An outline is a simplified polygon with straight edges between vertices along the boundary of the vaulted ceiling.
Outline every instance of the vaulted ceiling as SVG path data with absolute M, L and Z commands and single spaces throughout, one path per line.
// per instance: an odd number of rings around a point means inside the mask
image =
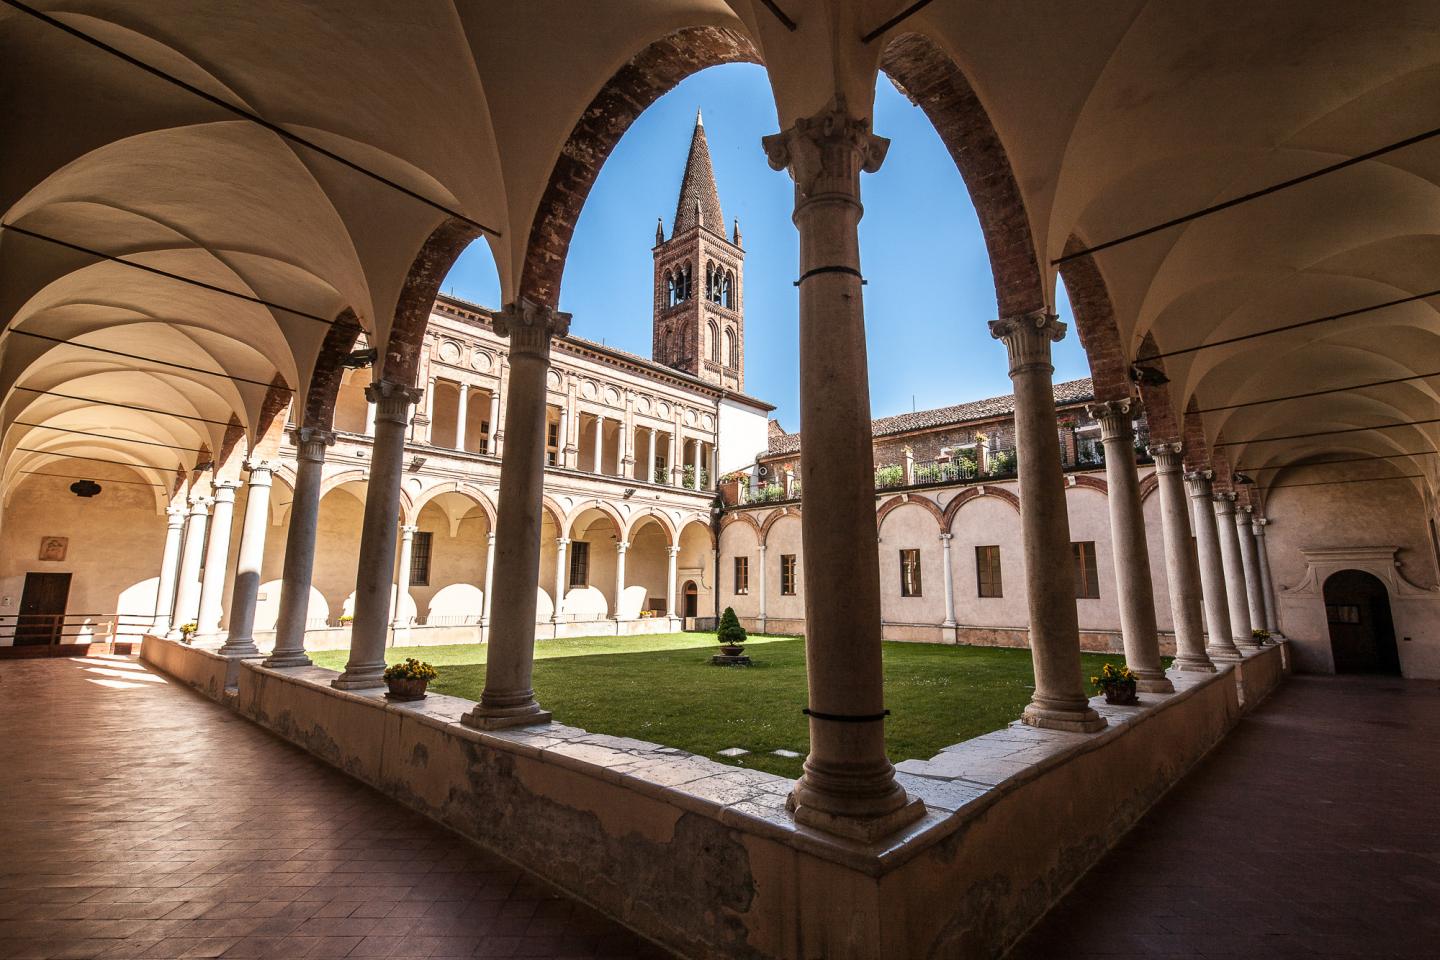
M 615 75 L 651 45 L 688 27 L 720 28 L 747 38 L 771 75 L 781 126 L 826 107 L 840 93 L 853 112 L 868 112 L 880 56 L 891 36 L 918 31 L 955 62 L 983 106 L 1019 191 L 1044 298 L 1053 304 L 1057 260 L 1069 244 L 1096 245 L 1440 128 L 1440 8 L 1431 0 L 1381 4 L 1308 0 L 1059 4 L 1042 0 L 936 0 L 871 43 L 861 38 L 912 0 L 776 0 L 794 31 L 759 0 L 531 0 L 523 2 L 320 0 L 34 0 L 26 10 L 0 5 L 0 208 L 0 239 L 0 421 L 4 475 L 68 454 L 125 461 L 156 483 L 220 450 L 232 422 L 253 438 L 277 389 L 305 391 L 331 320 L 351 309 L 373 343 L 385 343 L 417 252 L 438 225 L 457 216 L 485 230 L 507 299 L 517 295 L 535 218 L 574 132 Z M 1307 457 L 1390 455 L 1436 449 L 1435 405 L 1437 377 L 1253 406 L 1235 404 L 1440 371 L 1440 322 L 1429 298 L 1269 336 L 1251 334 L 1440 289 L 1440 136 L 1094 254 L 1127 356 L 1149 335 L 1164 357 L 1174 404 L 1204 409 L 1208 437 L 1267 484 Z M 1367 469 L 1437 479 L 1434 456 L 1367 461 Z

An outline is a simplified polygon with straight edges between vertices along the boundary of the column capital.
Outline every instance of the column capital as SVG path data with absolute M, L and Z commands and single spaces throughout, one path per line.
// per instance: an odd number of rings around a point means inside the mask
M 838 98 L 836 107 L 823 110 L 813 116 L 797 120 L 791 128 L 762 138 L 762 146 L 772 169 L 789 171 L 796 184 L 798 210 L 806 201 L 825 194 L 846 196 L 858 202 L 860 172 L 876 172 L 883 163 L 890 144 L 889 139 L 872 134 L 870 119 L 848 115 L 843 98 Z
M 507 338 L 511 341 L 508 354 L 548 358 L 551 339 L 557 336 L 567 336 L 572 314 L 561 312 L 552 307 L 539 304 L 525 297 L 521 297 L 492 315 L 492 326 L 497 335 Z
M 1005 343 L 1009 356 L 1011 376 L 1026 370 L 1040 368 L 1053 373 L 1051 358 L 1051 344 L 1063 339 L 1068 327 L 1054 315 L 1043 310 L 1012 317 L 1003 317 L 989 322 L 991 336 Z
M 1102 442 L 1120 439 L 1133 443 L 1133 419 L 1144 409 L 1141 401 L 1133 396 L 1115 400 L 1095 402 L 1086 405 L 1087 414 L 1100 423 Z
M 1235 493 L 1214 493 L 1212 498 L 1218 515 L 1222 516 L 1234 514 L 1236 509 L 1235 505 L 1236 497 Z
M 1252 522 L 1255 536 L 1260 537 L 1264 537 L 1264 527 L 1272 523 L 1268 518 L 1256 516 L 1252 516 Z
M 210 506 L 214 501 L 212 498 L 201 495 L 193 495 L 188 498 L 189 512 L 192 516 L 197 515 L 206 515 Z
M 242 485 L 237 481 L 232 479 L 212 480 L 213 497 L 211 502 L 218 503 L 233 503 L 236 498 L 236 492 Z
M 165 509 L 168 526 L 177 527 L 181 525 L 188 511 L 184 506 L 173 505 Z
M 1246 505 L 1243 506 L 1237 505 L 1236 511 L 1237 513 L 1237 522 L 1242 516 L 1248 523 L 1253 513 L 1253 507 Z
M 1182 457 L 1183 451 L 1183 444 L 1179 441 L 1171 441 L 1150 444 L 1146 449 L 1156 465 L 1156 472 L 1160 474 L 1170 474 L 1181 470 L 1183 463 Z
M 1211 496 L 1211 482 L 1214 476 L 1214 471 L 1207 469 L 1188 471 L 1184 475 L 1190 498 L 1209 500 Z
M 556 540 L 557 545 L 564 546 L 569 544 L 572 542 L 571 538 L 565 537 L 557 537 Z
M 312 427 L 303 427 L 294 428 L 293 439 L 298 449 L 298 459 L 320 463 L 324 461 L 326 454 L 326 448 L 333 445 L 337 438 L 335 432 Z
M 271 485 L 273 473 L 279 469 L 282 464 L 278 461 L 258 459 L 250 459 L 245 462 L 245 466 L 248 472 L 247 481 L 248 485 L 254 487 Z
M 408 524 L 402 524 L 400 527 L 401 534 L 406 537 L 413 537 L 413 534 L 419 530 L 418 525 Z
M 629 541 L 618 541 L 616 545 L 618 552 L 623 553 L 629 549 L 630 545 Z
M 680 551 L 680 547 L 676 546 L 667 547 L 668 551 L 668 556 L 673 559 L 678 557 Z M 763 551 L 763 544 L 762 549 Z
M 938 535 L 943 544 L 948 547 L 949 544 L 953 538 L 953 533 L 943 532 Z
M 495 544 L 495 534 L 492 530 L 487 536 L 487 545 L 492 546 Z
M 408 419 L 409 407 L 419 401 L 423 396 L 422 390 L 397 382 L 382 379 L 371 383 L 365 389 L 365 395 L 368 401 L 375 405 L 375 416 L 377 421 L 385 421 L 406 426 Z

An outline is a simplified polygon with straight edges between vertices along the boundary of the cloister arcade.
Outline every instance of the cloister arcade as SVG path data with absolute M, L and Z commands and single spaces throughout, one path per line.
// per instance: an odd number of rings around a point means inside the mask
M 1417 677 L 1440 676 L 1438 591 L 1396 579 L 1398 544 L 1372 543 L 1365 517 L 1403 508 L 1411 564 L 1436 563 L 1436 292 L 1440 24 L 1433 2 L 992 4 L 960 0 L 614 0 L 601 4 L 263 4 L 11 3 L 0 11 L 0 126 L 9 136 L 0 184 L 0 477 L 5 485 L 4 536 L 34 535 L 24 510 L 92 475 L 138 485 L 96 535 L 95 561 L 160 567 L 154 609 L 192 609 L 212 639 L 228 602 L 230 627 L 218 652 L 170 642 L 161 616 L 145 642 L 147 660 L 688 956 L 993 956 L 1015 941 L 1109 844 L 1281 680 L 1292 650 L 1248 643 L 1265 606 L 1250 515 L 1297 532 L 1276 554 L 1282 619 L 1302 628 L 1337 572 L 1367 571 L 1414 602 L 1407 655 Z M 542 591 L 590 617 L 654 607 L 664 552 L 666 596 L 716 589 L 709 513 L 698 503 L 682 523 L 593 505 L 545 503 L 546 458 L 577 457 L 563 468 L 617 475 L 630 471 L 609 421 L 551 414 L 552 352 L 571 326 L 558 301 L 571 233 L 600 167 L 637 114 L 686 75 L 738 60 L 762 64 L 773 88 L 778 130 L 762 144 L 770 166 L 795 182 L 804 509 L 725 529 L 769 548 L 803 543 L 799 584 L 768 615 L 805 617 L 809 756 L 797 781 L 675 757 L 674 749 L 552 725 L 531 684 Z M 933 121 L 971 192 L 990 254 L 997 314 L 988 326 L 1014 386 L 1019 502 L 964 507 L 1016 524 L 1035 689 L 1020 725 L 897 770 L 886 756 L 880 539 L 910 535 L 928 509 L 904 504 L 876 522 L 859 235 L 863 174 L 882 167 L 889 142 L 869 122 L 882 69 Z M 1070 558 L 1074 511 L 1056 444 L 1051 345 L 1069 333 L 1053 312 L 1062 276 L 1089 361 L 1106 451 L 1108 533 L 1126 656 L 1147 698 L 1134 710 L 1091 701 L 1080 670 L 1081 625 Z M 421 406 L 461 452 L 480 451 L 489 400 L 421 382 L 422 349 L 441 281 L 462 249 L 481 238 L 492 248 L 503 294 L 492 328 L 510 347 L 497 491 L 411 490 L 407 438 Z M 405 601 L 419 531 L 451 552 L 453 582 L 480 589 L 490 629 L 483 697 L 410 709 L 381 699 L 386 648 Z M 304 655 L 316 597 L 352 616 L 344 672 L 317 671 Z M 1144 403 L 1157 465 L 1158 539 L 1142 501 L 1131 414 Z M 1169 586 L 1177 663 L 1161 664 L 1151 552 L 1160 545 Z M 325 465 L 364 390 L 365 471 Z M 276 644 L 263 661 L 254 641 L 265 570 L 280 567 Z M 123 524 L 151 503 L 168 503 L 167 548 L 131 545 Z M 717 451 L 672 435 L 671 482 L 691 465 L 695 500 Z M 345 373 L 360 336 L 377 351 L 368 385 Z M 314 547 L 333 536 L 354 554 L 344 569 L 327 568 Z M 296 475 L 276 484 L 275 452 L 296 448 Z

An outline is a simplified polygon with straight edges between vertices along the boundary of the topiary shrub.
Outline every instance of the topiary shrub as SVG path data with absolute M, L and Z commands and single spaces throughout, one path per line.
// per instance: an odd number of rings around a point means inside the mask
M 726 607 L 720 619 L 717 630 L 717 641 L 724 646 L 741 646 L 747 641 L 747 633 L 741 625 L 732 607 Z

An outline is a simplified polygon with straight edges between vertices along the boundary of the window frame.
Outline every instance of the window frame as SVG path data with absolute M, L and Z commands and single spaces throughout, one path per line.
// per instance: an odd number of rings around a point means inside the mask
M 1101 599 L 1098 580 L 1098 562 L 1095 547 L 1095 541 L 1071 541 L 1075 594 L 1076 599 Z
M 798 556 L 794 554 L 780 554 L 780 583 L 782 596 L 795 596 L 797 592 L 798 570 L 796 561 Z
M 429 586 L 433 555 L 433 531 L 416 530 L 412 533 L 409 586 Z
M 976 581 L 977 597 L 986 599 L 1003 598 L 1003 570 L 1001 564 L 1001 549 L 999 544 L 975 545 L 976 569 Z
M 902 598 L 923 598 L 923 582 L 921 552 L 919 548 L 901 548 L 899 552 L 900 570 L 900 594 Z
M 567 590 L 579 587 L 588 587 L 589 553 L 590 542 L 582 540 L 573 540 L 569 545 L 569 554 L 567 562 Z
M 749 556 L 735 556 L 733 560 L 733 579 L 732 583 L 733 595 L 749 595 Z

